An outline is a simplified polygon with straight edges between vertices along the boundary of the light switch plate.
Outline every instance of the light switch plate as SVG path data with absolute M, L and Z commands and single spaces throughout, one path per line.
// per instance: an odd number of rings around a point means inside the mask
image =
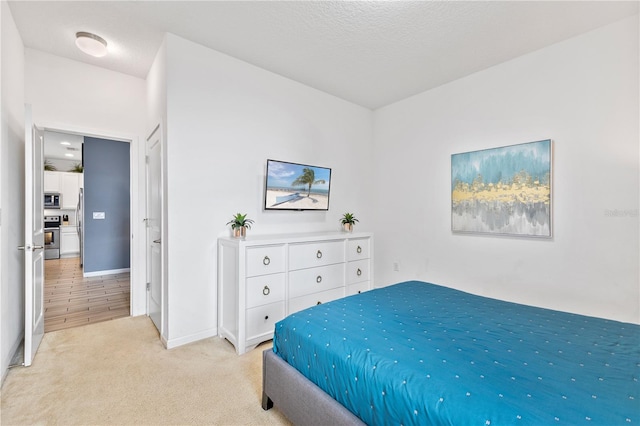
M 105 219 L 105 212 L 93 212 L 93 219 Z

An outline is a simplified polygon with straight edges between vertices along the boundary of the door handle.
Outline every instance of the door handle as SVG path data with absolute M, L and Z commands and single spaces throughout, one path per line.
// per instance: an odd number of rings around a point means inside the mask
M 159 244 L 161 243 L 161 239 L 156 239 L 158 240 L 154 240 L 153 243 Z
M 33 251 L 45 248 L 42 246 L 35 245 L 33 246 L 28 245 L 24 246 L 18 246 L 17 249 L 20 250 L 29 250 Z

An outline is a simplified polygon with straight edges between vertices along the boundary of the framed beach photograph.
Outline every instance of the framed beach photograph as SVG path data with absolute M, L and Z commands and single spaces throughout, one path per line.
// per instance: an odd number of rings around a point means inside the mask
M 534 237 L 551 238 L 552 200 L 551 194 L 552 180 L 552 140 L 544 140 L 533 142 L 451 155 L 451 224 L 453 232 L 491 234 L 524 237 Z
M 306 210 L 327 211 L 329 207 L 329 202 L 331 182 L 331 168 L 274 160 L 267 160 L 265 187 L 264 210 L 287 210 L 302 211 Z

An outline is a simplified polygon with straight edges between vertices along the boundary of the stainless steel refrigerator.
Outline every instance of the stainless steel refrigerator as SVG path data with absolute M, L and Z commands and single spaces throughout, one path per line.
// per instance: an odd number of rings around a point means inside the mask
M 84 244 L 83 240 L 84 234 L 84 219 L 83 215 L 84 213 L 84 199 L 83 188 L 80 188 L 78 202 L 76 212 L 76 221 L 77 231 L 79 239 L 80 257 L 80 266 L 83 267 L 84 249 Z

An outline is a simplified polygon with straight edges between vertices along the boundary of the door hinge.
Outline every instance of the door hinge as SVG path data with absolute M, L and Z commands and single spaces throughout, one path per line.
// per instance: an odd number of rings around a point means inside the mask
M 147 282 L 146 285 L 146 290 L 149 291 L 150 289 L 150 282 Z

